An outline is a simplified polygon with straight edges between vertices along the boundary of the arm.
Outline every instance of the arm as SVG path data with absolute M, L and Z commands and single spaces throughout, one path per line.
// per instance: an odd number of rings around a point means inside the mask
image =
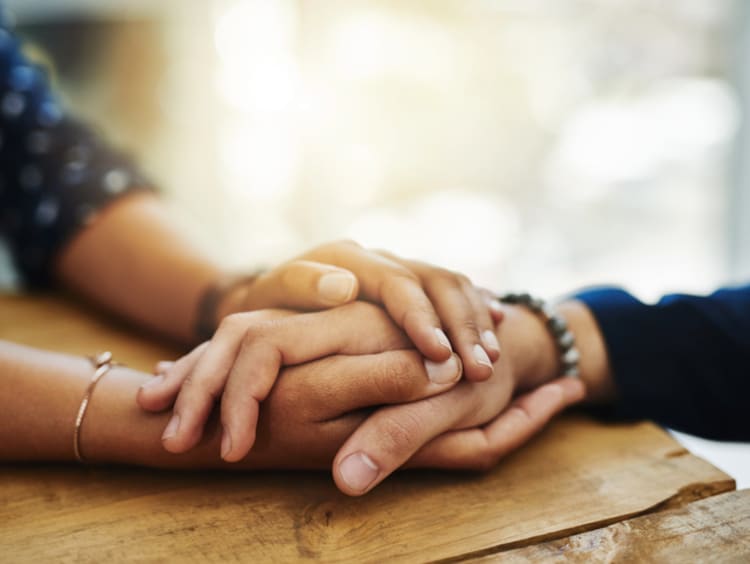
M 496 330 L 504 352 L 495 365 L 494 376 L 483 382 L 462 381 L 445 393 L 406 405 L 386 407 L 377 411 L 356 430 L 337 453 L 333 467 L 334 478 L 342 491 L 350 495 L 360 495 L 368 492 L 401 465 L 485 470 L 492 467 L 504 456 L 522 445 L 542 429 L 553 415 L 584 398 L 584 381 L 591 401 L 606 401 L 610 393 L 606 354 L 601 336 L 588 309 L 578 302 L 567 302 L 559 308 L 576 337 L 581 356 L 581 378 L 557 378 L 560 371 L 558 351 L 549 331 L 538 316 L 520 306 L 503 306 L 504 320 Z
M 111 149 L 88 128 L 67 114 L 49 85 L 44 72 L 25 57 L 19 41 L 0 20 L 0 98 L 5 102 L 0 117 L 0 168 L 3 182 L 0 191 L 0 233 L 7 241 L 25 283 L 33 288 L 48 285 L 55 279 L 118 313 L 147 327 L 184 340 L 192 339 L 191 323 L 199 293 L 219 276 L 219 269 L 214 263 L 197 254 L 169 224 L 164 211 L 148 187 L 148 182 L 125 156 Z
M 336 450 L 366 416 L 366 410 L 379 405 L 415 401 L 444 389 L 430 381 L 420 355 L 412 350 L 394 350 L 374 355 L 358 356 L 342 355 L 287 369 L 264 405 L 257 443 L 251 454 L 232 468 L 324 468 L 330 465 Z M 93 374 L 92 366 L 86 359 L 0 342 L 0 461 L 72 461 L 74 420 L 86 387 Z M 147 414 L 136 406 L 135 397 L 140 387 L 154 377 L 116 365 L 103 377 L 94 390 L 82 427 L 80 442 L 83 456 L 90 462 L 133 464 L 153 467 L 230 468 L 219 457 L 220 430 L 217 417 L 211 420 L 203 440 L 189 454 L 173 455 L 162 448 L 160 437 L 169 414 Z
M 750 286 L 720 290 L 706 297 L 679 295 L 666 296 L 655 305 L 646 305 L 619 289 L 600 289 L 581 293 L 578 297 L 590 309 L 604 338 L 611 365 L 611 389 L 616 390 L 609 413 L 619 418 L 650 418 L 670 427 L 713 438 L 728 440 L 749 440 L 750 434 L 744 399 L 750 395 Z
M 746 368 L 750 365 L 750 287 L 719 291 L 707 297 L 669 296 L 654 306 L 646 306 L 620 290 L 586 292 L 557 306 L 575 336 L 580 355 L 580 379 L 553 379 L 560 372 L 554 342 L 539 318 L 521 307 L 504 307 L 505 319 L 497 331 L 505 352 L 495 367 L 496 376 L 486 383 L 461 382 L 449 392 L 406 406 L 387 407 L 377 412 L 354 432 L 337 454 L 334 464 L 334 476 L 341 490 L 354 496 L 367 492 L 403 463 L 412 466 L 481 469 L 491 468 L 505 455 L 523 445 L 545 426 L 551 416 L 577 401 L 617 415 L 652 419 L 690 431 L 723 438 L 749 438 L 745 405 L 750 379 Z M 508 405 L 512 393 L 522 392 Z
M 211 258 L 200 255 L 170 223 L 164 208 L 151 192 L 147 182 L 128 159 L 110 148 L 89 129 L 66 114 L 48 84 L 44 72 L 25 58 L 20 43 L 0 20 L 0 95 L 2 99 L 0 157 L 3 185 L 0 189 L 0 233 L 7 239 L 16 262 L 29 285 L 41 286 L 56 281 L 139 325 L 189 343 L 208 337 L 196 334 L 197 308 L 205 292 L 227 276 Z M 435 361 L 445 361 L 451 355 L 451 342 L 461 356 L 469 379 L 488 379 L 499 351 L 492 339 L 492 319 L 468 280 L 454 273 L 403 261 L 344 242 L 321 247 L 223 296 L 209 313 L 208 332 L 228 313 L 272 307 L 295 309 L 318 309 L 339 305 L 360 297 L 382 304 L 424 354 Z

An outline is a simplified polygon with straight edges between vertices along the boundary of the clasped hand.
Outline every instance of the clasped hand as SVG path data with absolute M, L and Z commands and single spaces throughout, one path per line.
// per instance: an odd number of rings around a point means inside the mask
M 558 380 L 512 400 L 519 379 L 508 354 L 500 355 L 493 324 L 503 319 L 497 304 L 463 277 L 445 270 L 368 251 L 348 242 L 324 246 L 263 276 L 255 290 L 249 288 L 243 305 L 321 307 L 310 294 L 320 290 L 319 280 L 334 269 L 353 278 L 355 290 L 341 300 L 366 299 L 383 306 L 358 301 L 328 310 L 304 313 L 273 309 L 231 314 L 224 319 L 214 337 L 177 361 L 160 366 L 163 373 L 139 391 L 138 401 L 142 408 L 155 412 L 173 407 L 173 415 L 163 434 L 164 448 L 175 453 L 186 452 L 200 442 L 214 405 L 219 400 L 222 431 L 221 456 L 227 462 L 240 462 L 251 467 L 325 467 L 333 461 L 334 480 L 342 491 L 353 496 L 365 493 L 402 465 L 476 469 L 485 469 L 540 430 L 551 416 L 582 396 L 580 384 L 569 380 Z M 266 289 L 276 279 L 271 297 Z

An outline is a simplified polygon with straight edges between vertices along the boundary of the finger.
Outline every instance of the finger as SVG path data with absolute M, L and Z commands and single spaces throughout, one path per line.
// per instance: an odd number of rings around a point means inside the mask
M 481 287 L 476 287 L 476 289 L 489 310 L 490 315 L 494 323 L 498 325 L 504 320 L 504 310 L 496 294 L 485 288 Z
M 440 320 L 416 275 L 403 266 L 379 254 L 365 250 L 355 243 L 346 242 L 327 245 L 319 248 L 309 255 L 313 259 L 347 268 L 358 278 L 360 286 L 360 296 L 383 305 L 394 320 L 407 334 L 417 348 L 428 358 L 434 361 L 446 361 L 452 352 L 450 342 L 441 328 Z
M 172 365 L 158 374 L 138 389 L 136 397 L 137 402 L 142 409 L 156 412 L 171 408 L 183 382 L 209 344 L 206 342 L 193 349 L 190 353 L 182 357 L 177 362 L 161 361 Z
M 223 320 L 215 334 L 193 368 L 184 379 L 174 405 L 174 412 L 162 435 L 162 442 L 166 450 L 173 453 L 183 453 L 194 447 L 201 439 L 204 426 L 216 401 L 220 396 L 230 370 L 235 361 L 245 329 L 243 318 L 254 315 L 253 313 L 228 316 Z
M 427 284 L 427 289 L 438 314 L 443 321 L 449 337 L 464 364 L 464 372 L 468 380 L 477 381 L 485 381 L 493 374 L 492 362 L 480 338 L 480 329 L 477 323 L 474 307 L 464 291 L 464 283 L 457 277 L 450 272 L 444 275 L 431 278 Z
M 374 406 L 412 402 L 445 392 L 459 381 L 462 373 L 460 359 L 454 354 L 444 363 L 436 363 L 424 359 L 418 351 L 406 350 L 354 356 L 333 356 L 300 366 L 285 369 L 284 376 L 277 381 L 277 396 L 291 398 L 290 404 L 307 411 L 308 419 L 312 421 L 326 421 L 338 418 L 345 414 Z
M 273 307 L 278 307 L 302 310 L 315 310 L 338 306 L 354 300 L 360 291 L 357 278 L 349 270 L 328 264 L 304 260 L 295 260 L 282 265 L 258 277 L 253 284 L 252 288 L 242 304 L 248 310 L 255 310 Z
M 407 347 L 409 343 L 381 309 L 371 304 L 358 302 L 327 311 L 287 316 L 270 320 L 261 317 L 263 312 L 240 314 L 227 317 L 179 392 L 175 407 L 174 426 L 165 432 L 165 447 L 172 452 L 185 452 L 197 443 L 216 398 L 222 396 L 222 457 L 228 461 L 237 461 L 245 456 L 255 440 L 259 403 L 265 399 L 277 378 L 281 365 L 291 366 L 335 354 L 357 355 Z
M 489 357 L 492 362 L 496 362 L 500 356 L 500 345 L 495 333 L 495 324 L 491 316 L 491 312 L 481 294 L 479 289 L 474 286 L 468 278 L 462 278 L 462 285 L 464 293 L 472 307 L 474 312 L 474 317 L 479 331 L 482 344 Z
M 274 384 L 283 362 L 283 354 L 277 346 L 261 338 L 259 339 L 246 339 L 243 343 L 236 361 L 229 374 L 221 404 L 221 419 L 223 431 L 221 445 L 221 457 L 227 462 L 237 462 L 245 457 L 255 442 L 260 403 L 266 398 Z
M 271 326 L 260 326 L 253 332 L 247 331 L 238 355 L 229 375 L 222 399 L 221 414 L 223 429 L 221 456 L 226 462 L 235 462 L 244 458 L 254 445 L 260 404 L 270 392 L 283 365 L 289 366 L 336 354 L 357 355 L 369 354 L 392 348 L 409 346 L 401 331 L 395 331 L 384 312 L 371 304 L 357 303 L 335 310 L 290 317 Z M 445 367 L 428 361 L 421 365 L 435 389 L 433 393 L 444 391 L 460 377 L 460 367 L 457 358 L 450 358 Z M 367 331 L 361 338 L 352 339 L 359 327 L 350 326 L 353 319 L 359 324 L 366 323 Z M 384 333 L 393 335 L 390 343 L 382 339 Z M 321 389 L 325 384 L 317 381 L 314 386 Z M 372 365 L 367 372 L 373 374 Z
M 544 428 L 551 418 L 566 408 L 582 400 L 584 396 L 584 386 L 580 380 L 572 378 L 561 378 L 518 397 L 509 408 L 487 425 L 467 430 L 453 431 L 441 435 L 423 447 L 408 463 L 408 467 L 438 467 L 443 468 L 485 470 L 491 468 L 502 458 L 527 442 Z
M 175 362 L 173 361 L 159 361 L 154 368 L 154 373 L 156 376 L 165 374 L 174 366 Z
M 336 455 L 333 465 L 334 480 L 341 491 L 349 495 L 361 495 L 369 491 L 410 458 L 426 443 L 455 426 L 465 415 L 466 407 L 473 390 L 471 384 L 464 382 L 457 385 L 450 393 L 407 404 L 381 408 L 369 417 L 350 437 Z

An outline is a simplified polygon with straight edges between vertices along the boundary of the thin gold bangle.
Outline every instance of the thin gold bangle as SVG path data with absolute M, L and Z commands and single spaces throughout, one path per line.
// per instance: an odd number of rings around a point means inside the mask
M 93 391 L 100 379 L 108 373 L 112 368 L 119 364 L 112 360 L 112 352 L 106 351 L 89 358 L 94 367 L 95 371 L 93 376 L 86 389 L 76 417 L 73 438 L 73 450 L 75 457 L 78 462 L 85 462 L 80 449 L 80 433 L 83 420 Z

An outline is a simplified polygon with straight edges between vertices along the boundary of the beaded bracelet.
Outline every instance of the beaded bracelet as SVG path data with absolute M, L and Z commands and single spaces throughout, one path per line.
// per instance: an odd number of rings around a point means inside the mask
M 579 364 L 580 360 L 580 354 L 575 344 L 575 337 L 568 327 L 566 321 L 541 299 L 533 297 L 527 293 L 515 294 L 509 293 L 497 298 L 503 303 L 526 307 L 534 313 L 542 317 L 556 344 L 559 354 L 561 369 L 561 376 L 576 377 L 580 376 Z

